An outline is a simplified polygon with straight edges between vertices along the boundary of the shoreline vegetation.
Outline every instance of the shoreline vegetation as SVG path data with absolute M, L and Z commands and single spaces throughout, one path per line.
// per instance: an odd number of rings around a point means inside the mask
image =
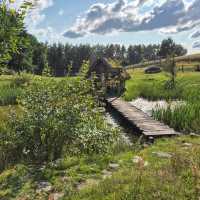
M 124 97 L 125 100 L 130 101 L 138 97 L 141 97 L 151 101 L 164 100 L 168 101 L 169 103 L 174 101 L 184 101 L 186 104 L 179 106 L 179 105 L 174 108 L 170 108 L 170 106 L 164 109 L 157 109 L 153 110 L 153 117 L 158 120 L 162 121 L 177 131 L 188 134 L 192 132 L 199 134 L 200 128 L 199 122 L 200 118 L 200 72 L 178 72 L 176 79 L 176 87 L 172 89 L 166 89 L 165 86 L 166 82 L 169 78 L 166 72 L 150 75 L 144 74 L 143 69 L 136 69 L 134 70 L 130 70 L 130 74 L 133 75 L 131 79 L 127 81 L 127 90 Z

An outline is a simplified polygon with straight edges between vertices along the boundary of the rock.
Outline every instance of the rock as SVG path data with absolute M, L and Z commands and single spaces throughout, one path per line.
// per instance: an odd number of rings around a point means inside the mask
M 189 147 L 193 146 L 192 143 L 183 143 L 183 147 Z
M 133 161 L 132 159 L 133 163 L 143 165 L 145 167 L 149 165 L 148 161 L 144 161 L 144 159 L 142 157 L 138 156 L 134 156 Z
M 137 163 L 144 162 L 143 158 L 139 156 L 134 156 L 133 161 L 132 159 L 133 163 Z
M 119 168 L 119 164 L 115 163 L 110 163 L 109 166 L 110 169 L 113 170 L 117 170 Z
M 149 146 L 149 144 L 145 143 L 143 144 L 143 148 L 148 148 Z
M 173 156 L 171 154 L 164 152 L 152 152 L 152 154 L 153 154 L 160 158 L 170 158 Z
M 51 191 L 52 189 L 52 187 L 50 183 L 45 181 L 42 181 L 38 183 L 38 187 L 36 191 L 36 193 L 46 192 L 47 193 Z
M 200 137 L 200 135 L 198 135 L 200 134 L 190 133 L 190 137 L 195 138 Z
M 112 172 L 111 172 L 107 170 L 103 170 L 102 172 L 103 176 L 103 180 L 104 179 L 108 178 L 112 176 Z
M 65 176 L 61 178 L 62 182 L 69 182 L 70 181 L 70 177 L 66 176 Z
M 58 200 L 64 196 L 64 193 L 53 193 L 49 195 L 48 200 Z

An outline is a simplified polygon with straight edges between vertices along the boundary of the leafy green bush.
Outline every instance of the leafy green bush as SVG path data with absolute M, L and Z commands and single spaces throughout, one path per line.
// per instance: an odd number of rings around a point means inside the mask
M 60 157 L 64 151 L 71 153 L 102 153 L 107 152 L 114 139 L 114 131 L 109 128 L 98 110 L 95 98 L 91 95 L 92 87 L 91 81 L 75 79 L 70 79 L 68 80 L 58 81 L 50 80 L 38 82 L 26 88 L 19 100 L 20 105 L 23 107 L 23 114 L 20 118 L 13 113 L 9 121 L 8 128 L 12 137 L 11 137 L 10 143 L 17 147 L 18 151 L 14 152 L 22 157 L 20 159 L 37 162 L 50 161 L 54 160 Z

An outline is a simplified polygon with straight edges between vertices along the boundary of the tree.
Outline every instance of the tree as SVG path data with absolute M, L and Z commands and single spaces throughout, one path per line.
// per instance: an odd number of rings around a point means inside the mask
M 18 52 L 18 45 L 21 39 L 20 34 L 23 32 L 24 28 L 24 19 L 27 9 L 32 5 L 28 2 L 25 2 L 17 11 L 9 6 L 15 1 L 1 0 L 0 1 L 0 67 L 7 65 L 7 63 L 11 60 L 12 56 L 11 55 Z
M 181 56 L 186 54 L 187 52 L 188 51 L 181 46 L 183 45 L 177 44 L 170 38 L 167 39 L 163 40 L 160 48 L 160 56 L 166 58 L 168 56 L 174 55 L 175 56 Z
M 35 66 L 34 73 L 38 75 L 42 75 L 43 71 L 47 65 L 46 49 L 46 46 L 43 44 L 38 43 L 36 46 L 36 49 L 35 47 L 33 51 L 33 55 L 32 60 L 33 60 L 32 64 Z
M 167 88 L 165 89 L 174 89 L 176 85 L 176 80 L 175 82 L 176 76 L 176 66 L 175 59 L 175 55 L 172 54 L 171 56 L 168 56 L 165 62 L 164 68 L 166 72 L 168 72 L 170 76 L 170 80 L 166 81 L 165 87 Z
M 39 43 L 35 37 L 25 31 L 24 31 L 20 34 L 20 38 L 21 38 L 17 46 L 18 51 L 12 54 L 11 55 L 12 59 L 10 60 L 8 64 L 8 68 L 20 73 L 20 71 L 34 72 L 35 68 L 37 67 L 37 63 L 32 63 L 34 62 L 33 58 L 34 54 L 34 52 L 39 50 L 38 48 Z M 40 53 L 43 54 L 43 52 L 41 52 L 37 55 L 40 56 Z

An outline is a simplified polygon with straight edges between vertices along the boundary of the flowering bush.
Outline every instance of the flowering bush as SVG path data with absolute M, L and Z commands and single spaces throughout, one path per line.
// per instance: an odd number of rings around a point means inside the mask
M 97 102 L 93 94 L 92 82 L 87 80 L 76 78 L 78 79 L 70 79 L 61 81 L 57 81 L 52 79 L 45 81 L 39 81 L 26 88 L 26 89 L 19 99 L 19 103 L 23 109 L 23 114 L 20 118 L 13 114 L 10 121 L 9 126 L 13 136 L 13 142 L 18 145 L 18 150 L 17 154 L 21 154 L 23 159 L 40 162 L 54 160 L 58 158 L 62 155 L 63 150 L 67 150 L 68 152 L 79 153 L 102 153 L 107 152 L 114 139 L 114 131 L 109 128 L 105 122 L 97 107 Z

